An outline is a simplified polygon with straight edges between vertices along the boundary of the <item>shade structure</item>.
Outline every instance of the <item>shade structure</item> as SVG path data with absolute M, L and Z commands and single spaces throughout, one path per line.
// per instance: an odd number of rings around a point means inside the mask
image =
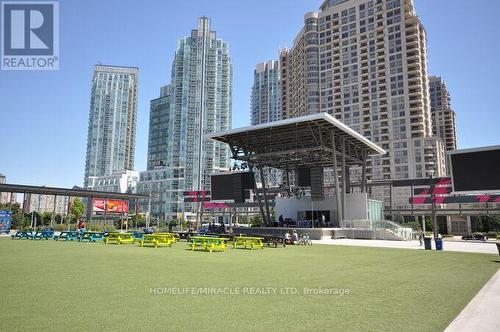
M 318 113 L 310 115 L 236 129 L 219 132 L 207 135 L 210 139 L 228 144 L 231 150 L 233 159 L 249 163 L 250 168 L 259 167 L 265 211 L 261 203 L 260 195 L 257 196 L 262 216 L 266 223 L 272 223 L 267 199 L 265 179 L 262 167 L 271 167 L 288 171 L 305 167 L 309 168 L 318 167 L 322 168 L 326 167 L 334 169 L 335 194 L 337 203 L 338 224 L 342 226 L 342 221 L 345 217 L 346 205 L 346 192 L 348 188 L 349 166 L 362 166 L 362 191 L 366 191 L 366 177 L 367 157 L 371 155 L 384 155 L 386 151 L 354 130 L 327 113 Z M 338 171 L 340 166 L 342 185 L 342 191 L 340 191 Z M 322 199 L 322 193 L 315 195 L 317 199 Z M 311 186 L 311 194 L 313 199 L 313 186 Z
M 13 184 L 0 184 L 0 192 L 23 193 L 46 195 L 68 196 L 77 197 L 87 197 L 91 198 L 95 197 L 113 199 L 123 199 L 127 200 L 134 199 L 149 198 L 149 195 L 112 192 L 96 191 L 80 188 L 64 188 L 40 186 Z
M 247 162 L 252 164 L 280 169 L 296 169 L 300 167 L 312 167 L 317 166 L 332 167 L 334 162 L 334 146 L 338 157 L 345 157 L 346 166 L 360 165 L 364 163 L 366 156 L 373 155 L 384 155 L 386 151 L 327 113 L 317 113 L 309 115 L 273 122 L 214 133 L 206 136 L 214 140 L 228 144 L 231 149 L 233 159 Z

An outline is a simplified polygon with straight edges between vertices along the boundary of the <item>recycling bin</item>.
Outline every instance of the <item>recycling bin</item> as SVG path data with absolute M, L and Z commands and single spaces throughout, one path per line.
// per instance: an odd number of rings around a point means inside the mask
M 436 250 L 443 250 L 443 239 L 441 238 L 435 238 L 435 246 Z

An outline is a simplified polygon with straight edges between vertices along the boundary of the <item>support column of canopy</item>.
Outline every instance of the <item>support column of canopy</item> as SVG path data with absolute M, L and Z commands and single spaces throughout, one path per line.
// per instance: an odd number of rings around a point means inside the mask
M 263 208 L 261 198 L 256 185 L 255 186 L 255 195 L 257 199 L 258 204 L 260 213 L 262 218 L 262 220 L 265 224 L 266 220 L 266 215 Z M 254 167 L 252 166 L 254 165 L 249 164 L 249 168 L 251 169 L 254 174 L 254 181 L 256 182 L 255 176 L 255 172 L 253 172 Z
M 67 198 L 68 201 L 66 214 L 67 218 L 66 223 L 67 221 L 67 228 L 68 232 L 70 230 L 71 216 L 71 197 L 72 196 L 68 195 Z
M 347 201 L 346 196 L 347 189 L 346 168 L 346 158 L 345 154 L 346 148 L 345 137 L 341 137 L 342 151 L 341 165 L 342 187 L 342 197 L 341 195 L 342 203 L 342 220 L 346 220 Z
M 366 170 L 367 157 L 367 153 L 365 150 L 362 154 L 362 170 L 361 187 L 361 191 L 362 193 L 366 193 L 367 191 Z
M 57 195 L 54 195 L 54 199 L 53 210 L 51 218 L 50 227 L 53 228 L 53 227 L 55 216 L 56 207 Z
M 268 200 L 268 198 L 266 186 L 266 180 L 264 174 L 263 168 L 260 164 L 259 166 L 259 170 L 261 179 L 262 187 L 262 191 L 264 198 L 264 202 L 266 213 L 266 220 L 265 224 L 268 225 L 272 224 L 271 223 L 271 218 Z
M 341 201 L 339 185 L 338 172 L 337 165 L 338 167 L 337 156 L 337 150 L 336 145 L 335 134 L 332 130 L 331 135 L 332 142 L 333 158 L 333 176 L 335 189 L 335 193 L 337 209 L 337 219 L 339 223 L 339 227 L 343 228 L 342 207 L 342 203 Z

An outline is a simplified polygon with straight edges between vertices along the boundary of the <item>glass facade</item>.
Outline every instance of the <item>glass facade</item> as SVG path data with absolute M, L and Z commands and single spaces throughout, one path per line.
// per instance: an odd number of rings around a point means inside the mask
M 133 169 L 135 153 L 135 136 L 137 112 L 138 68 L 96 65 L 93 76 L 90 107 L 84 183 L 85 188 L 89 183 L 89 177 L 108 176 L 116 172 Z
M 152 207 L 152 214 L 169 219 L 178 217 L 179 213 L 192 212 L 196 209 L 192 204 L 180 203 L 183 201 L 182 192 L 188 190 L 210 190 L 210 175 L 215 172 L 229 169 L 230 165 L 229 146 L 206 139 L 206 134 L 231 129 L 232 103 L 232 65 L 228 44 L 215 36 L 217 32 L 211 31 L 210 21 L 206 16 L 198 20 L 198 29 L 192 31 L 190 37 L 181 38 L 178 42 L 171 74 L 171 84 L 162 88 L 161 97 L 151 101 L 150 126 L 148 152 L 148 171 L 141 173 L 138 191 L 146 193 L 151 192 L 153 198 Z

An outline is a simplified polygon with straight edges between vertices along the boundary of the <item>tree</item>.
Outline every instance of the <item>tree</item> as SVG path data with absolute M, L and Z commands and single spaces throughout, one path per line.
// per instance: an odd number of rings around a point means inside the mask
M 0 204 L 0 210 L 12 211 L 12 221 L 11 228 L 20 229 L 18 228 L 23 228 L 23 220 L 24 214 L 22 211 L 19 203 L 14 203 L 12 204 L 9 203 L 5 204 Z
M 130 224 L 129 226 L 137 227 L 138 228 L 145 227 L 146 223 L 145 216 L 142 214 L 135 214 L 137 215 L 133 215 L 130 220 Z
M 41 215 L 41 220 L 43 225 L 45 226 L 49 226 L 51 224 L 52 218 L 52 212 L 42 212 Z
M 255 216 L 250 219 L 250 223 L 252 227 L 260 227 L 262 224 L 262 217 L 260 216 Z
M 71 213 L 76 220 L 78 220 L 83 213 L 85 212 L 86 208 L 82 201 L 78 198 L 75 198 L 72 203 L 71 209 Z
M 498 217 L 494 216 L 486 215 L 482 215 L 477 218 L 476 225 L 478 231 L 483 232 L 488 232 L 492 231 L 496 232 L 500 231 L 500 220 Z

